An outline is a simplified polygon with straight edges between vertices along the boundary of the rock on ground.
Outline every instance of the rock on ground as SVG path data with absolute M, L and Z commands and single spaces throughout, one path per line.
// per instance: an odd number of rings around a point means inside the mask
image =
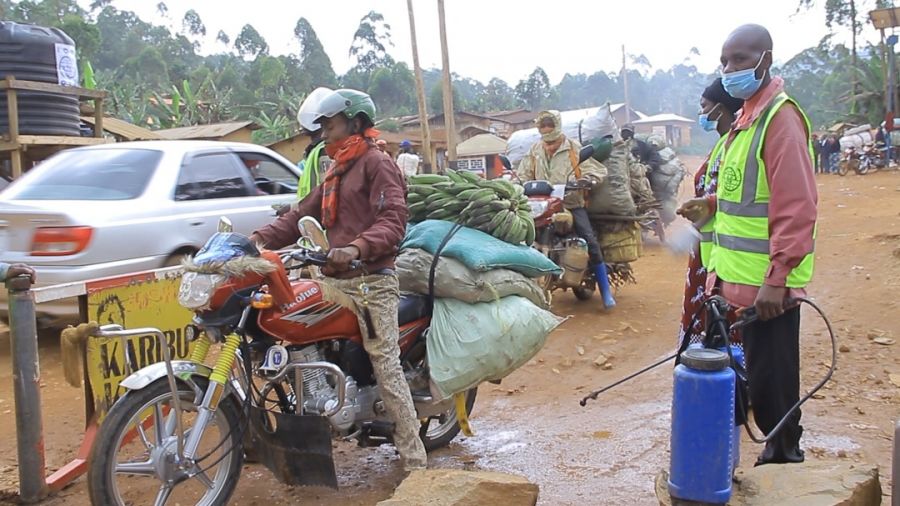
M 435 470 L 414 471 L 402 482 L 390 499 L 379 502 L 377 506 L 477 506 L 481 505 L 498 506 L 536 506 L 539 490 L 538 485 L 531 483 L 523 477 L 501 473 L 454 470 L 446 469 L 434 469 Z
M 739 469 L 735 474 L 733 492 L 729 506 L 766 506 L 782 504 L 796 506 L 876 506 L 881 504 L 882 498 L 878 467 L 871 464 L 858 464 L 830 461 L 808 461 L 801 464 L 767 465 L 746 469 Z M 673 504 L 667 489 L 668 473 L 664 471 L 656 479 L 656 493 L 662 506 L 669 506 Z

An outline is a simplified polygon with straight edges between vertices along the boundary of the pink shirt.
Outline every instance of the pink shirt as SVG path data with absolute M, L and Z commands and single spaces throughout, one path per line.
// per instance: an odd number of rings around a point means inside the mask
M 789 103 L 779 109 L 772 118 L 765 136 L 762 155 L 765 166 L 770 192 L 769 211 L 770 263 L 765 276 L 765 285 L 784 288 L 789 272 L 801 263 L 805 256 L 814 250 L 813 233 L 817 215 L 817 190 L 812 163 L 808 149 L 808 134 L 806 124 L 797 108 Z M 744 103 L 727 141 L 726 146 L 732 142 L 738 131 L 748 129 L 784 87 L 783 79 L 775 76 L 768 85 Z M 744 307 L 754 305 L 759 287 L 727 282 L 723 280 L 719 285 L 721 295 L 733 305 Z M 717 280 L 714 271 L 707 278 L 707 292 L 712 292 Z M 788 298 L 804 297 L 806 293 L 804 289 L 790 289 Z M 710 203 L 715 206 L 713 198 Z

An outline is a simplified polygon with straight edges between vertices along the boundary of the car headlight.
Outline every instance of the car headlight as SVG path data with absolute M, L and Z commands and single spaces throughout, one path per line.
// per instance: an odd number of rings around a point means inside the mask
M 217 274 L 207 274 L 192 272 L 188 272 L 183 275 L 179 291 L 178 298 L 179 304 L 188 309 L 195 310 L 205 309 L 208 305 L 215 290 L 226 280 L 225 276 Z
M 531 215 L 534 219 L 540 216 L 547 210 L 549 203 L 544 200 L 533 200 L 528 202 L 531 208 Z

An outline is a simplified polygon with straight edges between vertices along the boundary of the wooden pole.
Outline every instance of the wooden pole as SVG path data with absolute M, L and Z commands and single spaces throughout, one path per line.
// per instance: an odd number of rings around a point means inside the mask
M 419 62 L 413 5 L 412 0 L 407 0 L 412 48 L 413 62 L 416 85 L 419 118 L 421 127 L 422 145 L 423 169 L 425 173 L 432 173 L 432 154 L 430 128 L 428 118 L 427 105 L 422 72 Z
M 8 129 L 9 141 L 15 148 L 10 152 L 12 177 L 14 179 L 21 177 L 23 170 L 21 147 L 19 143 L 18 102 L 17 104 L 17 90 L 13 88 L 14 77 L 6 76 L 7 85 Z
M 444 0 L 437 0 L 439 15 L 440 35 L 442 51 L 443 79 L 443 104 L 445 120 L 445 126 L 447 138 L 447 154 L 448 166 L 455 169 L 457 160 L 455 120 L 451 76 L 449 65 L 448 49 L 444 5 Z

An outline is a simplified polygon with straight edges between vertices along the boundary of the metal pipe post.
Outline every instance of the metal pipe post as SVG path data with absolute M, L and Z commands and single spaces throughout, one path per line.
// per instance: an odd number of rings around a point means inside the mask
M 34 295 L 31 289 L 31 280 L 26 276 L 20 276 L 6 282 L 9 294 L 10 337 L 14 390 L 18 461 L 19 493 L 21 501 L 27 503 L 38 502 L 47 496 L 48 492 L 45 477 L 45 465 L 40 390 L 40 376 Z
M 892 470 L 892 506 L 900 506 L 900 487 L 898 487 L 898 482 L 900 482 L 900 460 L 900 418 L 895 423 L 893 445 Z

